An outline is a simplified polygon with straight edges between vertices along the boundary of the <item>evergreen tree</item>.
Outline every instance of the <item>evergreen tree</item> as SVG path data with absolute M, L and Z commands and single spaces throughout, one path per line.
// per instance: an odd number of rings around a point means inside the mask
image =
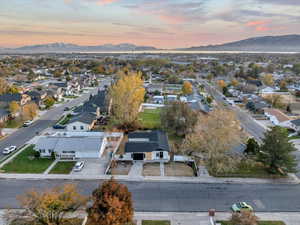
M 247 142 L 247 148 L 245 149 L 245 153 L 248 154 L 257 155 L 255 154 L 259 153 L 259 145 L 254 138 L 249 138 Z
M 294 155 L 292 153 L 297 150 L 295 149 L 294 144 L 289 141 L 287 129 L 276 126 L 271 129 L 271 130 L 266 132 L 265 135 L 259 156 L 260 161 L 264 163 L 268 168 L 271 173 L 283 173 L 296 172 L 297 161 Z

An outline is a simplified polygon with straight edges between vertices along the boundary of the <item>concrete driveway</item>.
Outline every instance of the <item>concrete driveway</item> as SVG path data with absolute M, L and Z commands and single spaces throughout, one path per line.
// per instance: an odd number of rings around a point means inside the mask
M 81 159 L 77 161 L 84 161 L 85 163 L 84 167 L 83 168 L 80 172 L 76 172 L 72 171 L 71 174 L 82 175 L 82 176 L 89 175 L 104 175 L 106 168 L 108 164 L 108 160 L 106 159 L 100 158 L 102 159 Z

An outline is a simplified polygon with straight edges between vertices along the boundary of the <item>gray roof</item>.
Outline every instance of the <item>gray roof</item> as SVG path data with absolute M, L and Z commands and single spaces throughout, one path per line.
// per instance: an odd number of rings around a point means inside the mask
M 81 122 L 87 124 L 92 124 L 93 121 L 96 120 L 96 115 L 92 113 L 88 112 L 84 112 L 72 118 L 68 123 L 69 124 L 75 122 Z
M 103 138 L 97 137 L 66 137 L 48 136 L 46 137 L 40 137 L 35 147 L 37 149 L 52 149 L 56 152 L 68 151 L 83 152 L 92 152 L 99 151 L 101 148 L 103 140 Z
M 125 148 L 125 152 L 143 152 L 164 151 L 170 151 L 168 140 L 166 133 L 162 131 L 156 130 L 157 131 L 145 132 L 133 132 L 128 134 L 128 139 L 142 139 L 147 140 L 148 138 L 148 141 L 130 141 L 126 143 Z
M 300 126 L 300 119 L 295 119 L 297 120 L 293 120 L 290 122 L 297 126 Z
M 0 118 L 8 116 L 10 114 L 6 109 L 0 108 Z
M 5 102 L 17 101 L 21 101 L 22 97 L 22 95 L 18 93 L 14 94 L 9 93 L 1 95 L 0 96 L 0 101 Z

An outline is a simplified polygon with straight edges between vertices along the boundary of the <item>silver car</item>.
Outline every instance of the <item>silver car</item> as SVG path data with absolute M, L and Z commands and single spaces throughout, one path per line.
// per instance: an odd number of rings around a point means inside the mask
M 75 172 L 77 172 L 81 171 L 84 166 L 84 161 L 80 161 L 76 163 L 73 170 Z

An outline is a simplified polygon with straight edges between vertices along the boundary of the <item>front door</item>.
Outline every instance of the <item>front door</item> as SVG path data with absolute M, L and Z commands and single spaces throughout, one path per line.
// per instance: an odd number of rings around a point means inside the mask
M 163 159 L 164 157 L 164 156 L 163 152 L 160 152 L 160 159 Z

